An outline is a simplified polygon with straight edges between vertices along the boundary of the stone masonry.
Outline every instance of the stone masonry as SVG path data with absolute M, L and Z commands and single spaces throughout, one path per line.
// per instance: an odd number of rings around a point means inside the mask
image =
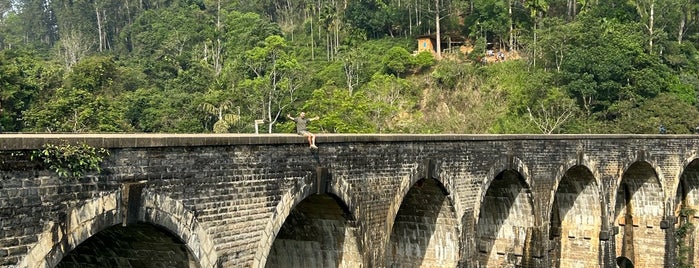
M 0 134 L 0 268 L 91 267 L 389 267 L 616 267 L 617 263 L 630 262 L 637 267 L 674 267 L 680 264 L 699 265 L 697 248 L 699 189 L 699 135 L 352 135 L 330 134 L 317 136 L 319 150 L 310 150 L 302 136 L 287 134 L 83 134 Z M 84 143 L 110 151 L 99 171 L 76 178 L 62 178 L 29 156 L 45 144 Z M 676 240 L 676 231 L 691 227 L 683 240 Z

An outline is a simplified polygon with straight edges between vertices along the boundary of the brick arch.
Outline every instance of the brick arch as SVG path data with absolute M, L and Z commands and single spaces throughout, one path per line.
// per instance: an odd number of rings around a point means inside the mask
M 284 193 L 274 211 L 273 217 L 264 228 L 262 238 L 258 244 L 255 253 L 254 261 L 251 267 L 265 267 L 271 249 L 280 230 L 291 213 L 301 202 L 315 193 L 316 185 L 316 181 L 301 181 Z M 348 195 L 351 191 L 351 185 L 340 179 L 334 179 L 335 182 L 329 190 L 328 195 L 351 217 L 349 220 L 356 219 L 356 209 Z
M 666 197 L 663 185 L 663 176 L 657 164 L 652 163 L 643 159 L 639 159 L 626 166 L 618 180 L 613 196 L 613 211 L 612 226 L 618 226 L 619 232 L 615 235 L 616 245 L 615 250 L 617 257 L 627 257 L 636 267 L 659 267 L 664 265 L 664 258 L 654 258 L 649 256 L 663 256 L 666 244 L 666 231 L 661 228 L 661 223 L 666 213 Z
M 488 267 L 521 265 L 528 266 L 535 265 L 534 255 L 533 241 L 539 241 L 541 237 L 540 229 L 537 225 L 537 220 L 541 214 L 538 208 L 534 204 L 535 199 L 531 192 L 533 182 L 527 167 L 522 160 L 516 157 L 509 156 L 501 158 L 492 165 L 485 182 L 479 190 L 479 198 L 474 209 L 473 229 L 475 250 L 470 258 L 475 264 Z M 481 211 L 486 207 L 490 213 L 481 216 Z M 500 199 L 507 198 L 506 202 L 494 201 L 493 198 Z M 499 178 L 504 180 L 495 180 Z M 489 197 L 489 193 L 493 195 Z
M 387 237 L 384 237 L 383 241 L 388 241 L 388 237 L 391 234 L 395 218 L 397 214 L 403 199 L 405 196 L 415 183 L 422 179 L 417 173 L 414 173 L 410 176 L 403 177 L 399 186 L 397 193 L 393 196 L 393 200 L 390 204 L 387 212 L 386 231 L 381 234 Z
M 123 223 L 124 218 L 122 212 L 124 203 L 122 191 L 115 191 L 88 201 L 78 207 L 73 208 L 68 211 L 63 225 L 57 225 L 51 222 L 47 226 L 45 231 L 39 236 L 39 240 L 26 256 L 19 266 L 32 268 L 55 267 L 66 254 L 94 235 L 110 227 Z M 145 193 L 143 195 L 145 202 L 140 204 L 141 210 L 146 212 L 145 218 L 138 217 L 145 222 L 163 227 L 183 241 L 187 245 L 189 253 L 193 255 L 203 268 L 215 266 L 216 253 L 213 247 L 213 242 L 203 228 L 199 226 L 193 214 L 184 208 L 182 203 L 163 195 L 149 195 Z
M 420 175 L 418 171 L 409 176 L 403 177 L 397 192 L 392 201 L 387 212 L 387 223 L 385 235 L 390 235 L 392 231 L 394 221 L 403 200 L 410 190 L 416 183 L 422 179 L 427 179 Z M 458 194 L 452 183 L 445 181 L 442 177 L 437 175 L 434 179 L 437 181 L 447 196 L 455 210 L 457 217 L 464 215 L 464 211 L 459 201 Z M 461 232 L 461 225 L 459 225 L 459 232 Z M 426 169 L 430 167 L 422 167 Z
M 687 231 L 687 235 L 678 241 L 677 248 L 681 248 L 684 250 L 678 250 L 676 259 L 682 259 L 682 262 L 687 265 L 697 265 L 699 262 L 699 249 L 697 246 L 697 239 L 699 236 L 699 223 L 697 219 L 699 208 L 699 159 L 695 154 L 691 157 L 685 160 L 677 178 L 675 186 L 673 190 L 674 191 L 673 209 L 673 216 L 677 219 L 675 222 L 675 229 L 680 228 L 687 228 L 686 224 L 690 223 L 694 225 L 693 229 Z M 690 211 L 686 211 L 684 216 L 680 214 L 683 208 L 694 209 L 694 215 L 690 214 Z
M 268 256 L 277 234 L 293 209 L 298 204 L 313 193 L 315 183 L 306 183 L 303 179 L 301 182 L 297 182 L 293 187 L 289 189 L 283 194 L 272 215 L 272 217 L 264 228 L 262 236 L 255 250 L 255 255 L 252 267 L 256 267 L 260 268 L 265 267 Z
M 601 253 L 599 234 L 604 227 L 606 208 L 603 201 L 600 186 L 599 174 L 591 169 L 595 165 L 587 161 L 575 159 L 562 164 L 556 172 L 554 184 L 548 204 L 548 208 L 550 221 L 548 225 L 548 240 L 554 250 L 550 252 L 551 267 L 596 267 L 602 264 L 600 257 Z M 559 222 L 554 225 L 554 217 Z
M 144 189 L 142 195 L 143 201 L 141 210 L 143 214 L 138 217 L 145 222 L 154 224 L 163 227 L 185 242 L 189 251 L 199 263 L 202 268 L 215 267 L 218 257 L 214 246 L 214 242 L 205 229 L 200 225 L 192 211 L 187 209 L 181 201 L 173 199 L 164 194 L 160 194 Z
M 672 188 L 669 190 L 672 191 L 668 194 L 668 198 L 676 198 L 673 200 L 671 200 L 671 205 L 675 206 L 678 205 L 681 200 L 677 200 L 677 197 L 683 193 L 679 192 L 681 186 L 683 177 L 686 176 L 686 173 L 690 167 L 690 165 L 695 165 L 699 164 L 699 156 L 696 151 L 692 151 L 692 154 L 684 159 L 683 158 L 682 167 L 678 169 L 676 174 L 674 178 Z M 672 207 L 676 210 L 680 208 L 677 207 Z M 673 211 L 674 217 L 677 211 Z
M 332 182 L 328 190 L 328 194 L 335 198 L 339 205 L 343 207 L 348 213 L 352 220 L 356 220 L 358 218 L 357 211 L 357 207 L 355 204 L 356 199 L 353 199 L 351 195 L 354 191 L 352 185 L 345 180 L 345 178 L 333 178 Z
M 550 197 L 548 201 L 548 206 L 547 208 L 550 212 L 555 198 L 555 192 L 558 188 L 561 181 L 564 175 L 570 170 L 575 167 L 580 166 L 586 168 L 591 174 L 598 189 L 599 198 L 603 195 L 599 188 L 601 184 L 600 177 L 601 179 L 597 166 L 594 162 L 589 161 L 585 158 L 581 159 L 583 160 L 572 159 L 560 165 L 555 174 L 555 179 Z M 601 199 L 599 201 L 602 211 L 602 216 L 606 215 L 606 207 L 603 202 L 605 201 Z
M 653 172 L 654 178 L 652 182 L 658 186 L 662 195 L 662 199 L 663 207 L 662 215 L 667 215 L 667 209 L 665 206 L 667 202 L 668 198 L 665 192 L 665 186 L 663 183 L 665 180 L 663 173 L 658 164 L 645 160 L 639 159 L 639 160 L 628 163 L 623 169 L 620 175 L 617 179 L 615 184 L 616 188 L 610 193 L 612 198 L 609 200 L 615 204 L 619 197 L 618 195 L 619 191 L 624 179 L 630 172 L 632 167 L 637 167 L 640 165 L 648 165 Z M 613 214 L 610 220 L 615 221 L 615 219 L 618 214 L 615 207 L 611 211 Z
M 122 223 L 122 216 L 120 212 L 121 206 L 121 191 L 117 191 L 109 193 L 88 201 L 81 206 L 72 208 L 65 214 L 65 218 L 58 224 L 51 221 L 45 225 L 44 231 L 39 236 L 38 241 L 29 251 L 18 267 L 37 268 L 46 268 L 55 267 L 66 254 L 93 235 L 107 228 Z
M 490 185 L 497 175 L 507 170 L 512 170 L 520 174 L 521 177 L 526 188 L 533 189 L 533 182 L 528 168 L 520 158 L 516 157 L 512 157 L 510 160 L 501 158 L 491 165 L 483 184 L 482 184 L 478 191 L 477 200 L 474 204 L 473 214 L 474 218 L 472 219 L 474 224 L 470 225 L 474 228 L 470 231 L 475 231 L 475 226 L 480 216 L 480 208 Z
M 667 201 L 667 196 L 665 193 L 665 185 L 662 183 L 666 180 L 662 171 L 659 164 L 654 161 L 648 161 L 645 157 L 641 157 L 633 161 L 625 164 L 621 171 L 620 175 L 616 180 L 615 185 L 617 190 L 623 181 L 624 177 L 631 168 L 635 165 L 642 164 L 646 164 L 651 167 L 654 173 L 655 177 L 654 183 L 657 183 L 662 191 L 663 197 L 663 202 Z M 617 195 L 618 191 L 612 192 L 612 200 L 616 200 L 618 197 Z M 616 211 L 611 211 L 616 215 Z M 663 215 L 667 215 L 664 212 Z
M 453 187 L 448 187 L 452 184 L 446 184 L 438 175 L 433 178 L 425 178 L 425 176 L 421 176 L 417 173 L 415 173 L 411 176 L 403 177 L 397 192 L 387 212 L 388 213 L 387 217 L 386 232 L 382 234 L 388 236 L 383 240 L 385 244 L 383 248 L 388 249 L 391 242 L 391 238 L 398 214 L 410 191 L 414 188 L 426 182 L 423 180 L 433 180 L 436 185 L 444 195 L 445 198 L 451 207 L 453 218 L 456 223 L 455 229 L 456 235 L 455 239 L 456 243 L 460 244 L 462 243 L 461 239 L 462 227 L 459 220 L 463 214 L 458 201 L 458 195 Z M 453 260 L 456 264 L 461 258 L 458 245 L 457 246 L 457 257 Z M 434 264 L 431 265 L 423 263 L 423 265 L 434 266 Z M 386 259 L 385 252 L 382 253 Z M 431 174 L 431 171 L 426 173 Z

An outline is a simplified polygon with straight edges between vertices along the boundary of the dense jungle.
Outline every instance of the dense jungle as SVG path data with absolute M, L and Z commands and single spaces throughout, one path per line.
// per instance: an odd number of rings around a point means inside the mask
M 657 133 L 662 125 L 668 133 L 690 134 L 699 124 L 699 0 L 210 0 L 0 0 L 0 124 L 5 132 L 98 133 L 144 132 L 163 133 L 253 133 L 255 120 L 261 120 L 260 133 L 294 133 L 293 122 L 285 117 L 305 111 L 310 117 L 321 117 L 309 125 L 309 130 L 320 133 L 528 133 L 541 134 L 572 133 Z M 433 40 L 429 46 L 419 40 Z

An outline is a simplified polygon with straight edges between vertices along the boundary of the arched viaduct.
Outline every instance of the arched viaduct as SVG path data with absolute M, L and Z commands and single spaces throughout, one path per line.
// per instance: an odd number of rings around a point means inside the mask
M 670 267 L 699 264 L 699 251 L 694 241 L 698 231 L 695 209 L 699 206 L 699 136 L 677 135 L 318 135 L 319 150 L 310 150 L 302 137 L 291 135 L 136 134 L 36 135 L 0 134 L 0 267 L 439 267 L 616 267 L 630 261 L 637 267 Z M 28 156 L 44 144 L 83 143 L 110 151 L 99 171 L 70 179 L 62 178 Z

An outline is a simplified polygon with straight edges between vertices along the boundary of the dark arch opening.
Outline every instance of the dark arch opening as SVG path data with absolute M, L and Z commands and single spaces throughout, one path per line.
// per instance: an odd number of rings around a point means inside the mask
M 615 205 L 615 218 L 619 233 L 615 236 L 616 256 L 626 258 L 638 266 L 651 267 L 664 267 L 664 259 L 656 256 L 664 256 L 666 239 L 664 230 L 659 227 L 664 215 L 664 198 L 663 191 L 653 167 L 648 162 L 636 162 L 629 167 L 623 175 L 622 180 L 617 190 Z
M 266 267 L 360 267 L 362 262 L 358 249 L 356 234 L 356 228 L 351 222 L 349 212 L 337 200 L 333 195 L 311 195 L 298 204 L 290 213 L 276 236 L 267 258 Z
M 532 202 L 531 192 L 521 175 L 513 170 L 506 170 L 497 175 L 488 188 L 481 204 L 478 221 L 476 228 L 476 248 L 478 252 L 477 265 L 484 267 L 527 267 L 533 264 L 528 247 L 536 236 L 534 226 L 534 212 Z
M 457 267 L 459 259 L 459 245 L 458 220 L 452 203 L 447 196 L 439 181 L 432 179 L 421 179 L 413 185 L 404 198 L 396 215 L 386 252 L 386 267 Z
M 699 160 L 694 160 L 687 166 L 683 172 L 676 192 L 675 203 L 675 210 L 674 215 L 678 218 L 674 229 L 679 230 L 674 234 L 677 241 L 676 247 L 677 257 L 677 266 L 683 266 L 694 267 L 696 261 L 699 256 L 699 250 L 696 246 L 696 238 L 699 233 L 699 223 L 696 219 L 697 211 L 699 211 Z
M 601 206 L 596 182 L 591 172 L 585 166 L 574 166 L 565 173 L 560 182 L 556 191 L 551 212 L 549 238 L 552 244 L 552 250 L 551 254 L 552 267 L 600 267 L 599 233 L 601 226 Z
M 117 225 L 103 230 L 86 240 L 71 251 L 58 263 L 57 268 L 116 267 L 160 267 L 189 268 L 200 267 L 185 243 L 165 229 L 154 225 L 143 223 L 139 223 L 124 227 Z
M 621 256 L 623 257 L 617 257 L 616 260 L 616 264 L 618 268 L 634 268 L 633 262 L 629 259 L 625 257 Z

